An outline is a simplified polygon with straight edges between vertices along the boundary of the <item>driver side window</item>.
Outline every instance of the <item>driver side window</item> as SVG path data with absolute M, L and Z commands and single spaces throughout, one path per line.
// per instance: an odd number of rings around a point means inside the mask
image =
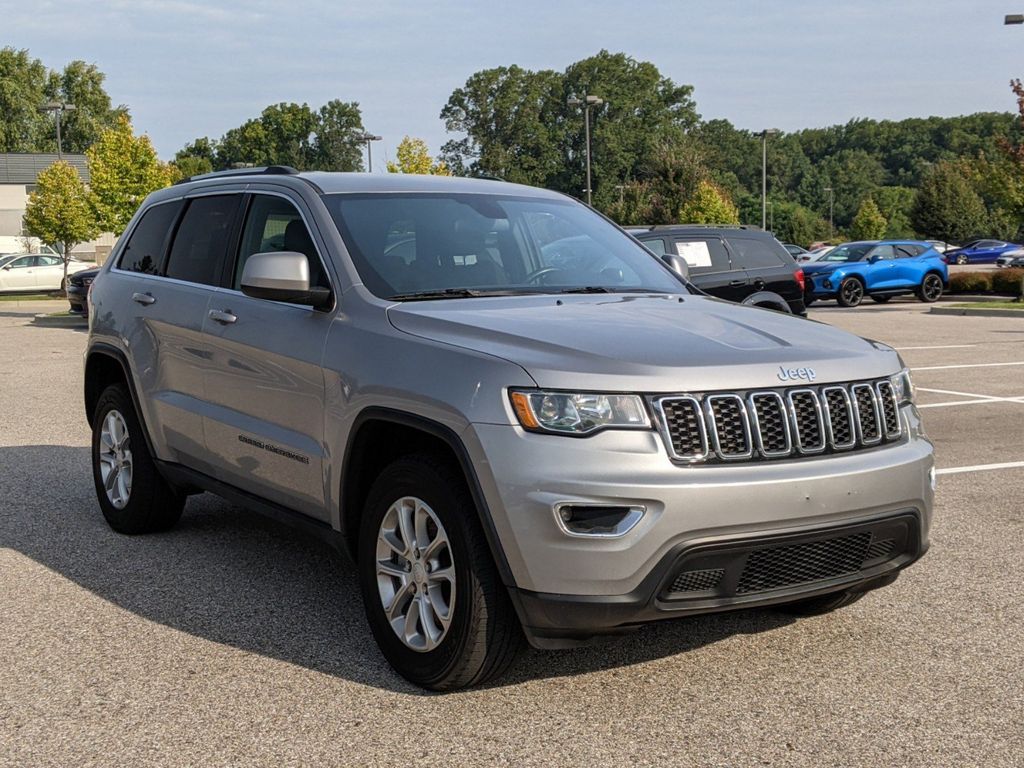
M 895 258 L 895 253 L 892 245 L 879 245 L 871 252 L 871 257 L 880 260 L 891 260 Z
M 249 257 L 257 253 L 292 251 L 304 254 L 309 263 L 310 287 L 331 288 L 314 244 L 306 225 L 296 207 L 286 199 L 271 195 L 254 194 L 250 204 L 241 238 L 240 247 L 231 286 L 236 290 L 241 290 L 241 279 L 245 264 Z

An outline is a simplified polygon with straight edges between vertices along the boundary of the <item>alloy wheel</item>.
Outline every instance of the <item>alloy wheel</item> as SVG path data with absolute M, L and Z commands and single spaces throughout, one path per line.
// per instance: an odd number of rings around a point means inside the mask
M 957 264 L 961 265 L 965 265 L 968 263 L 968 259 L 966 255 L 960 254 L 957 258 Z
M 133 464 L 130 440 L 127 424 L 122 414 L 116 408 L 108 411 L 104 418 L 101 430 L 99 451 L 100 473 L 105 493 L 109 502 L 117 509 L 123 509 L 129 501 L 132 487 Z
M 420 652 L 431 651 L 441 643 L 450 628 L 456 596 L 456 580 L 452 550 L 448 535 L 434 511 L 421 499 L 409 496 L 396 500 L 383 517 L 378 532 L 375 560 L 378 593 L 386 618 L 395 633 L 408 648 Z
M 932 302 L 941 297 L 942 291 L 942 280 L 936 275 L 932 274 L 925 277 L 922 286 L 922 294 L 926 301 Z
M 863 297 L 863 288 L 860 282 L 855 279 L 851 279 L 843 283 L 841 287 L 843 300 L 850 306 L 855 306 L 860 303 Z

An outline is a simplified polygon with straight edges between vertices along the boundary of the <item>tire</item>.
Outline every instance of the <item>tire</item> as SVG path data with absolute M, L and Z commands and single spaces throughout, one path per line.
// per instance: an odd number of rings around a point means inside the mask
M 924 276 L 921 284 L 917 290 L 916 294 L 919 300 L 926 303 L 933 303 L 939 300 L 943 293 L 943 282 L 941 276 L 935 273 L 929 273 Z
M 799 616 L 813 616 L 826 614 L 856 602 L 864 596 L 864 592 L 854 592 L 845 591 L 841 592 L 822 595 L 776 606 L 775 609 L 783 613 Z
M 169 485 L 160 475 L 149 452 L 142 426 L 126 388 L 119 383 L 107 387 L 100 396 L 93 416 L 92 457 L 94 485 L 101 510 L 109 526 L 119 533 L 130 535 L 158 532 L 171 528 L 179 520 L 186 498 Z
M 887 303 L 891 300 L 892 296 L 886 295 L 871 295 L 870 298 L 876 303 L 883 304 Z
M 858 277 L 848 277 L 843 280 L 839 287 L 837 297 L 837 301 L 840 306 L 850 308 L 859 306 L 862 302 L 864 297 L 864 285 Z
M 961 254 L 956 257 L 956 263 L 959 265 L 966 265 L 969 261 L 967 255 Z
M 515 659 L 524 638 L 512 604 L 499 575 L 477 517 L 477 510 L 460 471 L 433 455 L 415 455 L 395 460 L 377 477 L 368 496 L 361 520 L 358 544 L 358 572 L 367 618 L 381 652 L 397 673 L 418 686 L 440 692 L 479 684 L 502 674 Z M 402 533 L 401 519 L 417 521 L 406 525 L 407 536 Z M 390 621 L 386 611 L 395 608 Z

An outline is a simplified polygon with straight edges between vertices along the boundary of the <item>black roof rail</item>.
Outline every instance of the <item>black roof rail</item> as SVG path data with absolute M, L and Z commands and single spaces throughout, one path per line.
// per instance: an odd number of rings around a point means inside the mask
M 299 171 L 293 167 L 284 165 L 272 165 L 270 166 L 238 168 L 223 170 L 187 177 L 176 181 L 176 185 L 195 181 L 228 177 L 255 175 L 298 175 Z
M 761 227 L 756 225 L 742 224 L 693 224 L 682 223 L 678 224 L 667 224 L 645 227 L 650 230 L 685 229 L 731 229 L 757 231 L 762 231 Z

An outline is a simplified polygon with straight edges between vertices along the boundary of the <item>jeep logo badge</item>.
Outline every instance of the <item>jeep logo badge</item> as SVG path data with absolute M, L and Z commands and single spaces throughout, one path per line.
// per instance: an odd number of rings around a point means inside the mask
M 796 368 L 791 368 L 779 367 L 778 378 L 782 381 L 787 381 L 804 380 L 810 382 L 815 380 L 816 374 L 813 368 L 806 367 Z

